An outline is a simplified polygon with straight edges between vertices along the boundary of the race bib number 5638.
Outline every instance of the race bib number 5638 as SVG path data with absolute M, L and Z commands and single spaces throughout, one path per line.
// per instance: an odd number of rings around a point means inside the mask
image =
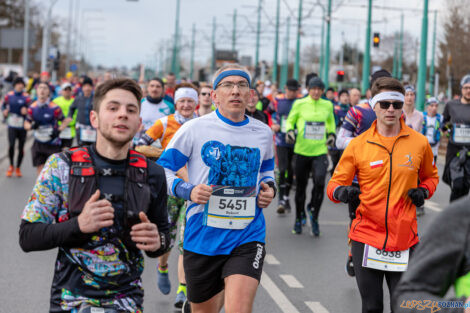
M 408 265 L 409 255 L 409 249 L 401 251 L 387 251 L 376 248 L 366 244 L 364 246 L 364 250 L 362 266 L 379 270 L 388 271 L 392 271 L 401 272 L 406 271 Z
M 204 212 L 204 224 L 212 227 L 226 229 L 243 229 L 247 227 L 254 218 L 256 211 L 256 187 L 241 187 L 221 186 L 213 186 L 213 191 L 208 203 L 206 204 Z

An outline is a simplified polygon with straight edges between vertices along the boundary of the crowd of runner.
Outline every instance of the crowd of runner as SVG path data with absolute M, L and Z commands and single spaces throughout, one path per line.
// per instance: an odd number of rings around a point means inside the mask
M 178 275 L 174 306 L 184 312 L 219 312 L 224 306 L 226 312 L 251 312 L 264 264 L 266 227 L 263 212 L 277 196 L 276 211 L 279 216 L 292 213 L 292 234 L 300 237 L 306 228 L 314 238 L 321 236 L 319 219 L 325 193 L 331 201 L 347 203 L 350 217 L 346 273 L 356 279 L 362 302 L 362 312 L 383 312 L 383 278 L 387 283 L 394 312 L 412 312 L 418 308 L 402 304 L 410 299 L 442 301 L 449 286 L 455 284 L 457 296 L 465 303 L 470 294 L 470 250 L 466 247 L 468 223 L 463 201 L 457 201 L 433 234 L 420 239 L 417 232 L 417 216 L 424 214 L 425 200 L 433 195 L 439 180 L 437 168 L 440 141 L 448 140 L 442 180 L 451 187 L 451 202 L 466 196 L 470 188 L 470 74 L 460 80 L 461 94 L 444 104 L 435 97 L 427 97 L 424 113 L 416 109 L 416 91 L 412 84 L 395 80 L 385 69 L 371 74 L 370 88 L 364 96 L 355 88 L 335 91 L 314 74 L 306 75 L 304 89 L 298 80 L 289 79 L 284 86 L 253 80 L 248 70 L 234 63 L 217 69 L 211 82 L 177 81 L 174 74 L 138 82 L 125 78 L 75 76 L 71 73 L 54 85 L 46 71 L 36 78 L 15 78 L 2 103 L 2 111 L 7 128 L 9 165 L 6 177 L 22 177 L 21 169 L 28 132 L 32 133 L 31 156 L 39 177 L 21 217 L 20 244 L 25 252 L 59 248 L 51 296 L 50 312 L 92 312 L 93 307 L 107 308 L 108 312 L 143 312 L 143 293 L 141 278 L 143 267 L 143 251 L 150 257 L 157 257 L 157 287 L 166 296 L 173 288 L 168 272 L 176 271 Z M 169 264 L 169 254 L 176 244 L 179 255 L 177 264 Z

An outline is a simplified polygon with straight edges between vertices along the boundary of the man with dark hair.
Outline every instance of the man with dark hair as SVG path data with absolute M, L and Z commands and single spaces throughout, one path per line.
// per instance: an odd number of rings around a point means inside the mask
M 81 85 L 82 95 L 77 96 L 71 106 L 68 113 L 68 117 L 64 120 L 64 124 L 68 125 L 73 119 L 75 112 L 78 111 L 76 119 L 77 139 L 79 145 L 90 145 L 96 141 L 96 131 L 91 124 L 90 119 L 90 113 L 93 107 L 93 82 L 91 78 L 85 77 Z
M 106 308 L 113 312 L 143 312 L 143 293 L 141 277 L 143 270 L 143 250 L 150 257 L 156 257 L 165 252 L 169 243 L 166 186 L 165 174 L 162 168 L 135 151 L 129 149 L 131 140 L 141 125 L 139 114 L 141 95 L 140 87 L 130 79 L 111 79 L 97 87 L 95 105 L 90 114 L 90 122 L 97 131 L 96 145 L 73 148 L 68 151 L 53 155 L 49 158 L 34 187 L 33 192 L 23 212 L 20 228 L 20 246 L 26 252 L 59 248 L 51 293 L 50 312 L 95 312 L 94 307 Z
M 30 97 L 24 92 L 25 83 L 21 77 L 16 77 L 13 82 L 13 87 L 14 89 L 6 94 L 2 106 L 2 111 L 4 116 L 7 120 L 8 130 L 8 136 L 9 148 L 8 152 L 10 164 L 6 174 L 7 177 L 12 177 L 14 170 L 17 177 L 23 176 L 20 169 L 24 154 L 24 146 L 26 139 L 26 131 L 24 128 L 24 123 L 27 112 L 27 109 L 31 101 Z M 18 140 L 18 153 L 16 167 L 14 167 L 15 163 L 14 164 L 15 144 L 16 140 Z
M 367 131 L 352 140 L 346 148 L 327 187 L 327 195 L 334 203 L 360 201 L 356 216 L 350 228 L 349 237 L 352 242 L 352 255 L 356 280 L 361 296 L 363 313 L 383 312 L 383 280 L 385 276 L 391 296 L 401 276 L 407 267 L 409 255 L 419 241 L 417 233 L 416 207 L 424 205 L 424 200 L 430 198 L 436 189 L 438 181 L 438 172 L 433 160 L 433 153 L 426 138 L 407 126 L 401 117 L 404 101 L 404 88 L 398 80 L 388 77 L 383 77 L 376 80 L 371 90 L 373 98 L 369 102 L 376 114 L 377 119 Z M 359 187 L 351 185 L 356 174 Z
M 292 163 L 294 155 L 294 145 L 286 143 L 286 137 L 287 119 L 294 103 L 299 97 L 299 92 L 301 87 L 299 83 L 296 79 L 290 79 L 286 81 L 285 92 L 286 93 L 276 96 L 271 104 L 273 115 L 273 123 L 271 128 L 275 134 L 275 141 L 279 172 L 279 192 L 277 213 L 284 214 L 286 210 L 291 210 L 289 196 L 294 174 Z
M 168 73 L 166 77 L 165 88 L 165 94 L 173 99 L 174 97 L 176 82 L 176 77 L 174 73 L 170 72 L 171 73 Z

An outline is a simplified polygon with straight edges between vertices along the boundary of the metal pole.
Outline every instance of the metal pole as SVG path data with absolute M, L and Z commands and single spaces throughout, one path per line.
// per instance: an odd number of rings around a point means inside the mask
M 29 50 L 29 31 L 30 9 L 30 0 L 25 0 L 25 7 L 24 28 L 24 32 L 23 53 L 23 77 L 25 77 L 26 78 L 28 70 Z
M 179 73 L 177 73 L 177 64 L 178 60 L 177 59 L 178 53 L 179 33 L 179 24 L 180 4 L 180 0 L 177 0 L 176 8 L 175 27 L 174 37 L 173 44 L 173 51 L 172 56 L 171 71 L 175 74 L 178 79 L 179 77 Z
M 421 40 L 420 49 L 420 57 L 418 71 L 418 84 L 417 93 L 416 108 L 420 111 L 422 111 L 424 107 L 426 87 L 427 58 L 427 51 L 428 17 L 428 0 L 424 0 L 424 6 L 422 24 Z
M 71 38 L 72 17 L 73 7 L 73 0 L 69 0 L 69 14 L 67 30 L 66 49 L 66 61 L 65 70 L 66 72 L 69 71 L 70 66 L 71 52 L 70 46 Z
M 434 94 L 434 90 L 435 74 L 434 76 L 435 68 L 435 49 L 436 45 L 437 17 L 437 11 L 434 11 L 434 21 L 433 40 L 432 45 L 431 60 L 430 71 L 429 78 L 430 76 L 429 94 L 433 95 Z
M 238 10 L 234 9 L 233 20 L 233 24 L 232 41 L 232 52 L 235 52 L 236 50 L 236 25 L 237 15 L 237 11 Z
M 260 44 L 261 20 L 261 10 L 262 0 L 259 0 L 258 4 L 257 21 L 256 43 L 255 60 L 255 65 L 256 69 L 258 67 L 259 59 L 259 48 Z
M 286 30 L 286 35 L 284 44 L 283 61 L 280 78 L 280 83 L 279 87 L 282 88 L 284 87 L 287 81 L 288 77 L 288 68 L 289 62 L 288 64 L 289 55 L 288 57 L 289 51 L 289 43 L 290 23 L 290 19 L 289 16 L 286 20 L 287 29 Z
M 278 69 L 278 49 L 279 33 L 279 29 L 280 9 L 280 0 L 277 0 L 276 19 L 275 37 L 274 52 L 274 58 L 272 76 L 272 81 L 273 83 L 277 83 Z
M 299 0 L 298 20 L 297 38 L 296 47 L 296 53 L 294 69 L 294 75 L 293 75 L 296 80 L 299 80 L 299 73 L 300 45 L 301 24 L 302 20 L 302 5 L 303 1 Z
M 332 0 L 328 0 L 328 7 L 326 20 L 327 26 L 326 40 L 325 47 L 325 62 L 324 60 L 325 67 L 324 78 L 323 80 L 326 87 L 327 88 L 328 88 L 329 82 L 329 74 L 330 54 L 330 42 L 331 22 L 331 14 Z
M 325 11 L 323 8 L 322 23 L 321 34 L 320 61 L 319 77 L 323 80 L 324 66 L 324 53 L 325 47 L 324 49 L 325 43 L 324 45 L 325 37 L 325 31 L 324 27 L 325 23 Z
M 78 44 L 80 40 L 80 35 L 79 26 L 80 28 L 79 14 L 80 0 L 77 0 L 76 2 L 75 13 L 75 17 L 74 21 L 75 25 L 75 34 L 73 42 L 73 50 L 74 58 L 77 59 L 78 59 Z
M 392 77 L 397 78 L 397 72 L 398 61 L 398 34 L 395 35 L 394 46 L 393 63 Z
M 41 72 L 46 71 L 47 63 L 47 59 L 49 44 L 49 30 L 51 17 L 52 13 L 52 9 L 55 4 L 58 0 L 51 0 L 49 6 L 45 24 L 43 27 L 42 41 L 42 45 L 41 66 Z
M 372 0 L 369 0 L 368 13 L 368 21 L 366 31 L 366 37 L 365 50 L 363 63 L 362 78 L 362 92 L 364 95 L 369 87 L 370 64 L 370 57 L 371 35 L 371 28 L 372 6 Z
M 212 40 L 212 55 L 211 70 L 212 75 L 215 72 L 216 68 L 216 62 L 215 57 L 216 45 L 215 41 L 216 35 L 216 18 L 214 15 L 213 19 Z
M 192 31 L 191 51 L 190 67 L 190 71 L 189 78 L 191 80 L 193 80 L 194 66 L 194 57 L 195 43 L 196 29 L 195 24 L 193 24 Z
M 402 79 L 402 71 L 403 53 L 403 44 L 404 26 L 404 15 L 402 12 L 401 19 L 400 38 L 399 43 L 399 47 L 398 66 L 398 75 L 397 79 L 400 80 Z

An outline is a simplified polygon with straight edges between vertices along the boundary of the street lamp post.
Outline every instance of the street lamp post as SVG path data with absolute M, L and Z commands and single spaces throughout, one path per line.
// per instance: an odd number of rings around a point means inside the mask
M 371 28 L 372 6 L 372 0 L 369 0 L 368 13 L 368 21 L 366 31 L 366 37 L 364 58 L 363 62 L 362 83 L 362 92 L 364 95 L 369 87 L 370 64 L 370 57 L 371 35 Z
M 29 29 L 30 9 L 30 0 L 25 0 L 25 7 L 24 28 L 24 32 L 23 53 L 23 76 L 26 77 L 28 70 L 29 49 Z
M 50 2 L 46 19 L 45 23 L 43 27 L 42 41 L 42 45 L 41 66 L 41 72 L 46 71 L 47 63 L 47 59 L 49 44 L 50 23 L 51 19 L 52 11 L 53 7 L 57 1 L 58 0 L 50 0 Z
M 416 105 L 418 111 L 423 111 L 425 99 L 426 86 L 427 58 L 427 46 L 428 24 L 428 0 L 424 0 L 424 4 L 422 24 L 421 40 L 420 49 L 420 56 L 418 72 L 418 83 Z

